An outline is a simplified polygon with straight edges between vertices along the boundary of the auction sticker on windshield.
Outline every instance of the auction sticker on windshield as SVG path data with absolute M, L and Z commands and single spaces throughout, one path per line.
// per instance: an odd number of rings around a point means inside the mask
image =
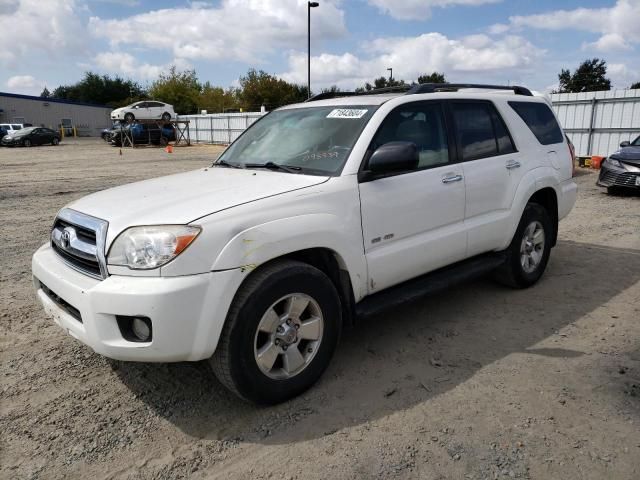
M 361 118 L 366 114 L 368 110 L 364 109 L 334 109 L 328 114 L 326 118 L 352 118 L 357 119 Z

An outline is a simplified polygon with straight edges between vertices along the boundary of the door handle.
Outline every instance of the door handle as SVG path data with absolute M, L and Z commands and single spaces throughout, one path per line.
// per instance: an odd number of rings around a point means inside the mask
M 446 184 L 461 181 L 463 178 L 463 176 L 459 174 L 455 174 L 457 175 L 453 175 L 447 176 L 442 178 L 442 183 Z
M 521 165 L 521 163 L 517 161 L 513 160 L 508 160 L 505 165 L 507 169 L 512 169 L 519 168 Z

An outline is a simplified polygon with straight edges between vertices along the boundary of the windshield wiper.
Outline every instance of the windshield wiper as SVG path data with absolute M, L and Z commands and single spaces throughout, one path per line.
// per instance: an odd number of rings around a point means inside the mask
M 290 173 L 297 173 L 301 171 L 303 167 L 295 166 L 290 166 L 278 164 L 274 162 L 270 161 L 262 164 L 254 163 L 248 163 L 244 164 L 245 168 L 267 168 L 265 169 L 284 171 Z
M 244 167 L 240 165 L 230 163 L 224 160 L 221 160 L 214 162 L 212 166 L 219 166 L 232 168 L 243 169 Z

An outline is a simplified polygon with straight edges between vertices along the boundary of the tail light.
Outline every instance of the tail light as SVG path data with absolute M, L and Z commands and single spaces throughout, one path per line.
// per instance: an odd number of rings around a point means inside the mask
M 570 153 L 571 162 L 572 168 L 572 177 L 575 177 L 576 167 L 576 161 L 575 148 L 573 144 L 569 141 L 567 141 Z

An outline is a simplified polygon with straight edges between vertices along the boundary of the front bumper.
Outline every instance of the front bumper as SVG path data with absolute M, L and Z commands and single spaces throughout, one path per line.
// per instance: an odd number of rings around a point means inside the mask
M 232 299 L 244 276 L 240 269 L 177 277 L 157 277 L 111 276 L 102 281 L 92 278 L 67 267 L 48 244 L 41 247 L 33 256 L 32 269 L 37 295 L 47 314 L 70 335 L 84 343 L 100 354 L 117 360 L 157 362 L 194 361 L 208 358 L 213 354 Z M 151 320 L 153 334 L 150 342 L 142 343 L 127 340 L 118 326 L 116 316 L 144 316 Z
M 640 189 L 640 172 L 631 172 L 624 168 L 611 168 L 607 166 L 606 161 L 601 167 L 598 179 L 596 183 L 598 186 L 605 187 L 623 187 L 627 188 Z

